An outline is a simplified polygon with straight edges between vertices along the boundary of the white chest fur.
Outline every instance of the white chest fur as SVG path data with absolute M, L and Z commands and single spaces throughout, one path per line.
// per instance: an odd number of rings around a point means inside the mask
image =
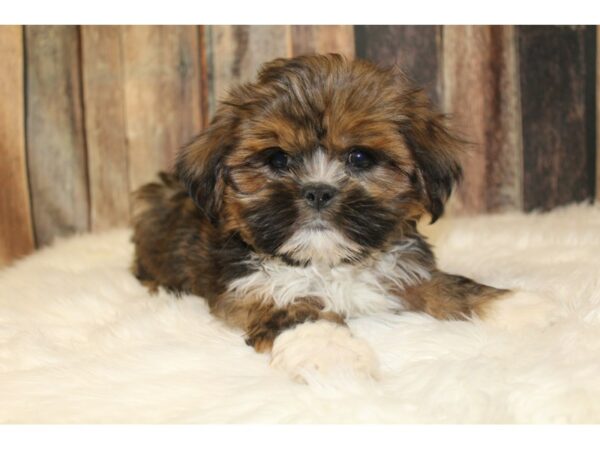
M 333 311 L 348 317 L 384 312 L 397 311 L 403 309 L 402 299 L 389 293 L 390 286 L 402 287 L 420 282 L 430 276 L 427 269 L 416 263 L 414 258 L 409 257 L 417 251 L 412 242 L 406 242 L 366 264 L 341 264 L 333 267 L 312 264 L 306 267 L 294 267 L 276 259 L 268 259 L 255 262 L 257 270 L 248 276 L 237 279 L 230 284 L 229 290 L 242 301 L 247 298 L 261 298 L 265 301 L 274 301 L 279 307 L 285 307 L 300 297 L 313 296 L 320 298 L 323 302 L 326 310 Z

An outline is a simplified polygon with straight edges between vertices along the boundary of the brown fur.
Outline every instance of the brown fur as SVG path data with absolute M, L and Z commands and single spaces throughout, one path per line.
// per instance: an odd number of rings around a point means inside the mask
M 435 270 L 432 275 L 431 279 L 421 284 L 407 287 L 403 292 L 399 293 L 406 302 L 411 310 L 426 312 L 437 319 L 446 320 L 457 320 L 469 318 L 474 316 L 483 317 L 485 306 L 492 300 L 496 299 L 509 291 L 482 285 L 466 277 L 448 274 Z
M 321 216 L 357 247 L 339 264 L 353 264 L 375 258 L 409 238 L 419 244 L 418 263 L 432 273 L 431 280 L 401 289 L 392 286 L 389 290 L 411 309 L 423 311 L 441 319 L 459 319 L 480 313 L 480 306 L 504 292 L 460 277 L 437 272 L 434 257 L 424 239 L 416 233 L 415 221 L 428 212 L 434 222 L 443 212 L 445 201 L 461 175 L 459 160 L 461 142 L 448 129 L 443 116 L 435 111 L 422 91 L 414 88 L 398 70 L 380 68 L 363 61 L 349 62 L 337 54 L 276 60 L 263 66 L 256 82 L 238 86 L 220 106 L 208 128 L 179 153 L 175 174 L 161 174 L 161 181 L 143 186 L 134 194 L 134 240 L 136 251 L 133 273 L 153 291 L 160 286 L 176 293 L 191 293 L 205 298 L 214 314 L 246 332 L 247 342 L 259 351 L 268 351 L 279 333 L 304 321 L 326 320 L 343 323 L 344 317 L 324 309 L 322 299 L 302 296 L 285 308 L 277 307 L 271 298 L 237 298 L 227 290 L 230 283 L 257 270 L 254 260 L 280 260 L 292 266 L 309 264 L 313 261 L 278 252 L 284 242 L 309 222 L 314 215 L 301 196 L 307 161 L 319 148 L 330 161 L 339 163 L 344 181 L 337 184 L 335 201 Z M 375 162 L 367 171 L 349 166 L 349 154 L 356 149 L 365 149 Z M 268 161 L 273 151 L 286 153 L 290 165 L 283 171 L 275 170 Z
M 274 340 L 282 331 L 308 321 L 325 320 L 344 324 L 343 318 L 338 314 L 323 311 L 323 306 L 320 300 L 314 297 L 300 297 L 293 304 L 286 308 L 279 308 L 270 303 L 266 303 L 257 299 L 247 299 L 243 303 L 233 299 L 224 299 L 216 304 L 212 312 L 230 324 L 246 331 L 246 343 L 260 352 L 270 351 Z

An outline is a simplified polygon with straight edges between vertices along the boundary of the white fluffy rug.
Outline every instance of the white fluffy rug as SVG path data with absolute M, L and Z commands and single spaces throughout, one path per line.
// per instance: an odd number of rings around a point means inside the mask
M 362 422 L 518 422 L 600 422 L 600 206 L 570 206 L 545 215 L 506 215 L 444 221 L 430 231 L 442 268 L 499 287 L 521 287 L 544 294 L 554 302 L 562 319 L 548 327 L 515 332 L 503 331 L 482 323 L 440 322 L 420 313 L 365 318 L 351 322 L 352 330 L 369 341 L 380 357 L 384 373 L 379 383 L 340 378 L 329 383 L 297 384 L 268 366 L 268 356 L 257 354 L 243 343 L 240 332 L 226 328 L 210 316 L 202 300 L 190 296 L 178 299 L 163 293 L 152 298 L 128 272 L 132 249 L 127 230 L 78 237 L 60 242 L 0 272 L 0 422 Z

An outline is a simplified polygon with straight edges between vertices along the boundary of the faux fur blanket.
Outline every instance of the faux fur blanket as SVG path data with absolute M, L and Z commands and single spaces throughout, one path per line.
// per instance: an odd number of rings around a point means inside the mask
M 298 384 L 268 366 L 268 356 L 255 353 L 243 340 L 240 333 L 211 318 L 202 299 L 187 296 L 179 299 L 162 292 L 152 297 L 128 271 L 132 252 L 128 230 L 81 236 L 61 241 L 0 272 L 0 421 L 5 422 L 405 422 L 515 422 L 519 423 L 600 422 L 600 206 L 573 206 L 542 215 L 509 214 L 443 221 L 429 231 L 442 269 L 498 287 L 520 287 L 546 295 L 557 310 L 560 319 L 552 325 L 508 331 L 479 322 L 441 322 L 423 314 L 384 315 L 351 321 L 353 332 L 369 341 L 381 360 L 382 378 L 377 383 L 349 378 Z

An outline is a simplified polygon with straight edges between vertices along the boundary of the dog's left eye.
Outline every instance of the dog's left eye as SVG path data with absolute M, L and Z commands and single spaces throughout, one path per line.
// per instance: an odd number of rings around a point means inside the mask
M 286 169 L 288 165 L 289 159 L 286 153 L 282 149 L 275 147 L 277 148 L 272 148 L 268 150 L 269 155 L 267 160 L 270 167 L 276 170 L 282 170 Z
M 348 164 L 352 167 L 358 169 L 367 169 L 371 167 L 375 164 L 375 159 L 371 151 L 369 149 L 358 147 L 351 150 L 348 155 Z

